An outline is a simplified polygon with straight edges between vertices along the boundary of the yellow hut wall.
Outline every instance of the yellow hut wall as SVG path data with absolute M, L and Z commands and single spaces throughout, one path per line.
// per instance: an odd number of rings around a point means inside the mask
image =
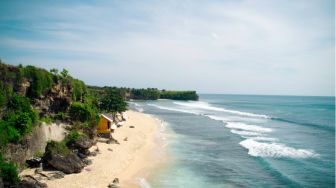
M 100 118 L 97 130 L 98 133 L 109 133 L 110 131 L 108 128 L 108 120 L 106 118 L 102 117 L 100 117 Z

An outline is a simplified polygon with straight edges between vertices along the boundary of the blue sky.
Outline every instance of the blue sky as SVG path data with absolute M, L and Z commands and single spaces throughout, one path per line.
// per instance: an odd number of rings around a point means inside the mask
M 199 0 L 135 1 L 30 1 L 1 0 L 0 5 L 0 58 L 8 64 L 30 64 L 47 68 L 66 68 L 73 75 L 89 84 L 102 86 L 153 87 L 172 89 L 192 89 L 202 93 L 268 94 L 293 95 L 334 95 L 335 89 L 335 8 L 334 1 L 320 0 L 322 1 L 308 0 L 297 1 L 291 0 L 237 0 L 203 1 Z

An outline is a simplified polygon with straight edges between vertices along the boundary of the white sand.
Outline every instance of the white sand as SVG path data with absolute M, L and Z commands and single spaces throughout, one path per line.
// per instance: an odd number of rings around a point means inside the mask
M 159 120 L 141 113 L 132 111 L 127 112 L 129 118 L 122 127 L 118 128 L 112 136 L 119 141 L 120 145 L 116 144 L 107 144 L 98 142 L 97 146 L 93 146 L 91 150 L 99 148 L 100 152 L 101 153 L 94 157 L 89 157 L 93 163 L 83 169 L 82 173 L 67 175 L 61 179 L 45 181 L 50 188 L 81 188 L 85 187 L 90 188 L 103 188 L 113 181 L 114 178 L 119 178 L 121 188 L 122 187 L 139 187 L 136 180 L 136 177 L 145 177 L 147 174 L 149 169 L 157 165 L 158 160 L 155 155 L 155 150 L 159 145 L 159 141 L 156 136 L 156 134 L 159 130 L 160 124 Z M 20 175 L 32 173 L 32 170 L 26 170 Z M 136 128 L 129 128 L 132 124 Z M 109 151 L 108 149 L 112 149 L 114 151 Z M 127 141 L 123 140 L 127 137 Z

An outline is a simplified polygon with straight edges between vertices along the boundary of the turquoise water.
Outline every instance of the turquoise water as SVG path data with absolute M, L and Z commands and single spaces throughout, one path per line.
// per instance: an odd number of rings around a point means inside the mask
M 173 187 L 191 188 L 254 187 L 335 187 L 335 108 L 334 97 L 265 96 L 231 95 L 200 95 L 200 101 L 176 101 L 170 100 L 148 101 L 135 101 L 130 103 L 131 108 L 153 115 L 164 121 L 164 125 L 174 134 L 174 139 L 168 139 L 167 151 L 169 156 L 173 156 L 168 166 L 154 174 L 148 179 L 148 184 L 152 187 L 164 188 Z

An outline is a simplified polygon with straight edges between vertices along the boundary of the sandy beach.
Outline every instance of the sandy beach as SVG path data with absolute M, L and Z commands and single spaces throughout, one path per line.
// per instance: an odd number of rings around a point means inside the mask
M 114 178 L 119 178 L 121 188 L 122 187 L 139 187 L 139 180 L 147 176 L 149 169 L 154 168 L 160 160 L 157 157 L 157 148 L 160 148 L 160 142 L 157 136 L 160 126 L 160 121 L 148 115 L 133 111 L 127 111 L 129 118 L 124 124 L 113 133 L 113 137 L 118 140 L 120 144 L 107 144 L 99 141 L 96 146 L 94 146 L 89 150 L 94 150 L 98 147 L 100 152 L 97 156 L 88 158 L 92 160 L 92 164 L 84 168 L 81 173 L 75 174 L 70 174 L 61 179 L 42 181 L 48 184 L 48 187 L 53 188 L 67 187 L 76 188 L 88 187 L 93 188 L 101 188 L 106 187 L 112 182 Z M 29 174 L 33 174 L 33 169 L 22 171 L 21 175 Z M 134 128 L 130 128 L 130 126 L 134 126 Z

